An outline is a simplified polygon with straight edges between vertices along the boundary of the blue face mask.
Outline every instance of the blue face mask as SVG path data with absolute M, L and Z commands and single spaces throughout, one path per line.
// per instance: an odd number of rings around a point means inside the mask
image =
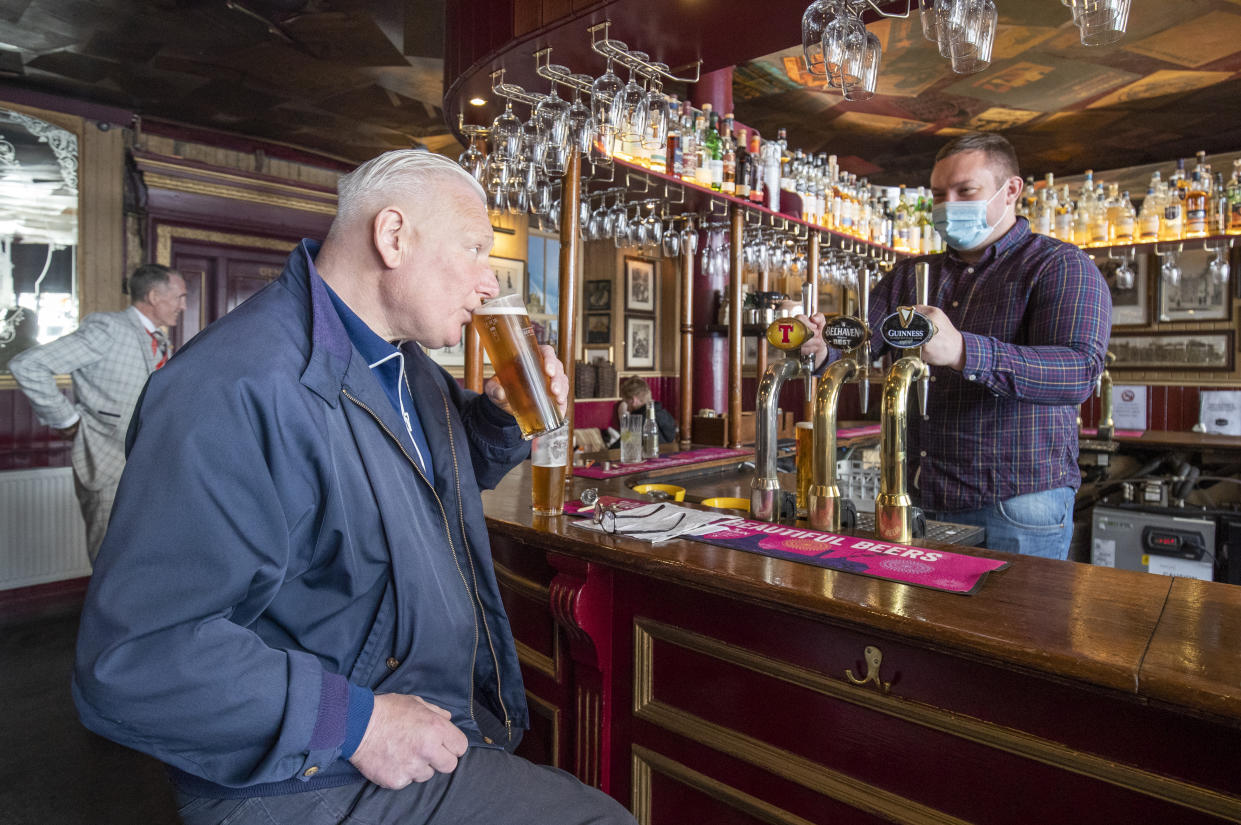
M 935 229 L 950 247 L 962 251 L 971 251 L 982 245 L 996 226 L 987 221 L 987 212 L 991 201 L 1006 188 L 1002 187 L 985 201 L 954 201 L 935 204 L 932 211 L 932 221 Z

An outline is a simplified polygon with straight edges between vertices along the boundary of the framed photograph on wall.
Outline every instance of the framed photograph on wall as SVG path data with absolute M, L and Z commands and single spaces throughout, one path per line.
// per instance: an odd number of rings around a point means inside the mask
M 644 318 L 630 317 L 626 319 L 625 342 L 625 370 L 632 370 L 655 369 L 655 318 Z
M 612 292 L 613 284 L 611 280 L 590 280 L 584 282 L 584 304 L 586 312 L 610 312 L 612 308 Z
M 583 358 L 587 363 L 592 363 L 598 360 L 611 362 L 613 349 L 609 344 L 608 346 L 585 346 Z
M 625 309 L 628 311 L 651 312 L 655 311 L 655 266 L 654 261 L 625 257 L 625 274 L 626 296 Z
M 1113 327 L 1130 326 L 1147 326 L 1150 322 L 1150 288 L 1149 271 L 1150 256 L 1146 254 L 1137 254 L 1132 261 L 1116 258 L 1103 258 L 1095 261 L 1109 287 L 1113 303 L 1112 322 Z
M 526 297 L 525 262 L 521 260 L 490 256 L 489 261 L 499 283 L 499 295 L 516 294 Z
M 1161 276 L 1158 282 L 1159 304 L 1158 321 L 1178 321 L 1227 320 L 1231 315 L 1231 268 L 1229 251 L 1225 248 L 1221 253 L 1222 265 L 1214 263 L 1217 253 L 1199 249 L 1187 249 L 1177 255 L 1181 276 L 1175 285 L 1168 284 Z M 1159 258 L 1161 265 L 1167 259 Z
M 1181 371 L 1232 371 L 1235 357 L 1232 331 L 1190 333 L 1178 332 L 1113 334 L 1108 349 L 1117 357 L 1111 371 L 1130 369 Z
M 596 314 L 586 314 L 586 327 L 585 344 L 590 345 L 610 345 L 612 341 L 611 326 L 612 319 L 611 315 L 606 313 Z

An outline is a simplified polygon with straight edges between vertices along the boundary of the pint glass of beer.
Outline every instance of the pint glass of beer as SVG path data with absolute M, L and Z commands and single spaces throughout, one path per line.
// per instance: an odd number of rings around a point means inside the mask
M 523 436 L 527 440 L 560 427 L 565 423 L 557 408 L 550 392 L 543 363 L 522 296 L 511 294 L 489 300 L 473 313 L 471 325 L 478 334 L 495 371 L 496 376 L 504 389 Z
M 813 468 L 813 422 L 807 421 L 796 422 L 795 428 L 796 442 L 796 462 L 797 484 L 796 507 L 799 514 L 806 513 L 808 509 L 808 492 L 812 482 Z
M 546 516 L 559 516 L 563 513 L 566 469 L 568 457 L 568 427 L 563 427 L 535 437 L 532 442 L 531 462 L 532 492 L 532 510 L 535 515 Z

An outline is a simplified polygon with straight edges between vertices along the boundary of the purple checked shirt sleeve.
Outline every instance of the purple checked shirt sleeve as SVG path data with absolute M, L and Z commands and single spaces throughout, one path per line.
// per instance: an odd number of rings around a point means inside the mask
M 1110 332 L 1110 293 L 1092 261 L 1078 249 L 1067 247 L 1044 264 L 1032 281 L 1025 322 L 1026 344 L 1008 343 L 975 333 L 963 332 L 965 347 L 964 375 L 1002 396 L 1039 404 L 1081 404 L 1089 397 L 1103 368 L 1103 359 Z

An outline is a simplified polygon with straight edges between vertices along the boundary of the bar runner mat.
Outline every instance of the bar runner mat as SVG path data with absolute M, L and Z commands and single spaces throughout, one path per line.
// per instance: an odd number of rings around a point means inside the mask
M 918 586 L 949 593 L 971 595 L 978 592 L 988 572 L 1005 569 L 1010 563 L 992 559 L 828 533 L 807 528 L 762 522 L 740 517 L 723 516 L 720 521 L 703 529 L 702 533 L 684 538 L 772 557 L 792 560 L 820 567 Z M 646 505 L 650 502 L 600 495 L 601 503 L 623 510 Z M 569 515 L 587 515 L 594 509 L 576 500 L 565 504 L 565 513 Z
M 673 453 L 637 463 L 627 464 L 612 461 L 609 469 L 604 469 L 598 461 L 588 467 L 573 467 L 573 476 L 601 479 L 611 478 L 640 472 L 708 461 L 723 458 L 752 454 L 753 450 L 746 450 L 722 448 L 701 448 L 683 452 Z
M 1144 433 L 1144 430 L 1114 430 L 1114 437 L 1135 438 L 1141 437 Z M 1098 430 L 1095 426 L 1090 428 L 1080 428 L 1079 434 L 1082 436 L 1095 437 L 1098 435 Z

